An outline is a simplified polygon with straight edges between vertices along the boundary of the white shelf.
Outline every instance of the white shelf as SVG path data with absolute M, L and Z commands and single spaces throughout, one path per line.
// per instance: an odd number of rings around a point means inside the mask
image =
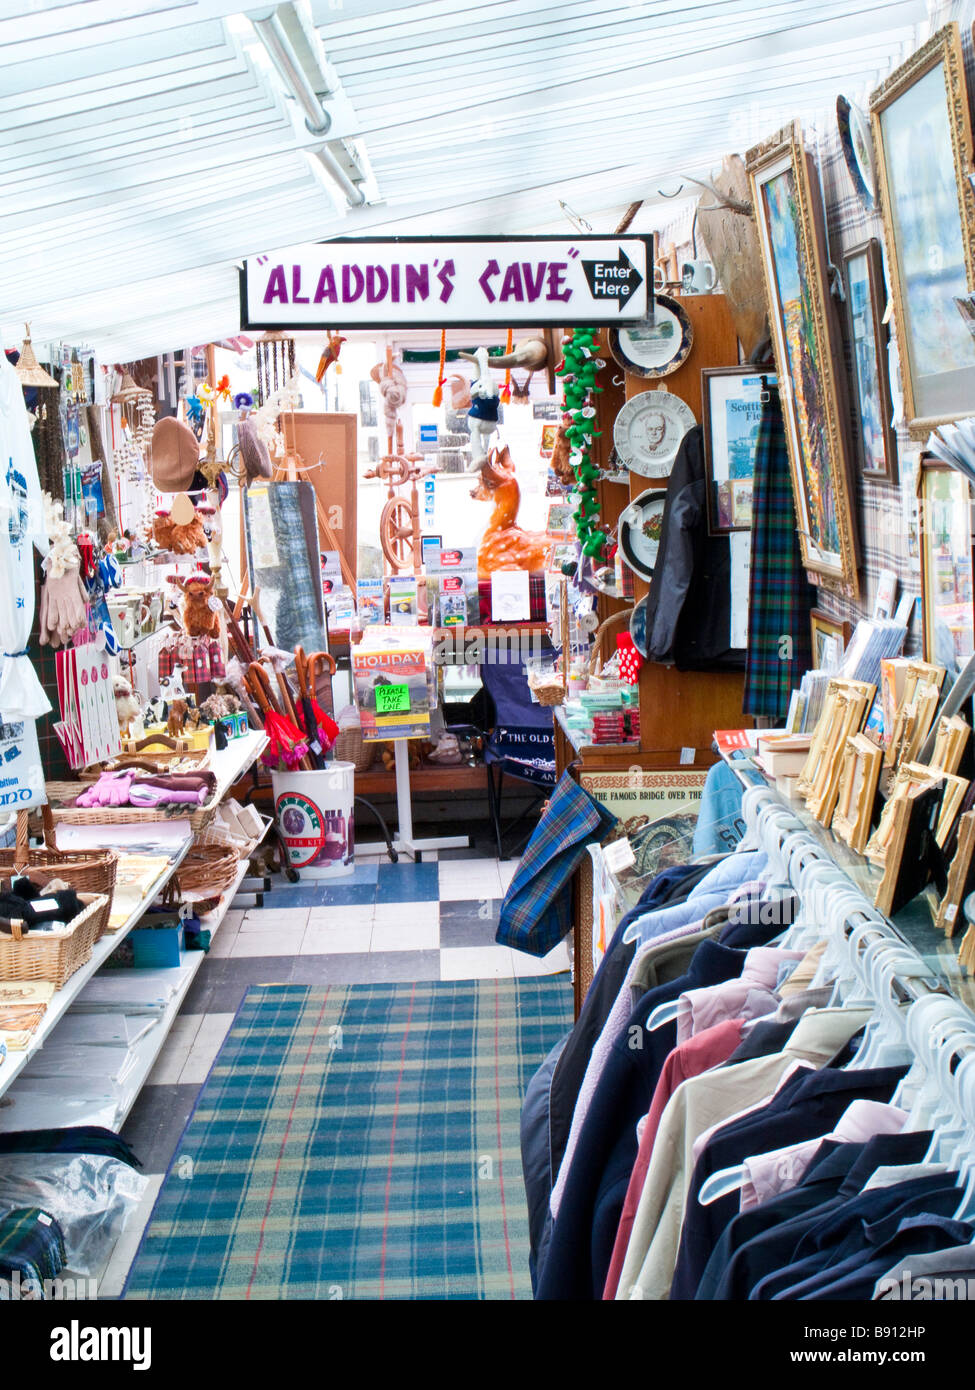
M 97 942 L 89 961 L 69 979 L 61 990 L 56 991 L 27 1049 L 22 1052 L 10 1053 L 0 1065 L 0 1095 L 9 1088 L 48 1039 L 67 1010 L 76 1001 L 91 978 L 139 920 L 169 881 L 191 847 L 194 838 L 189 834 L 171 856 L 166 856 L 159 875 L 120 929 Z M 204 951 L 182 952 L 180 965 L 172 969 L 181 976 L 176 993 L 154 1027 L 135 1046 L 138 1062 L 128 1081 L 117 1113 L 116 1128 L 121 1127 L 150 1071 L 192 982 L 206 955 Z M 244 775 L 267 746 L 268 740 L 263 731 L 251 731 L 245 737 L 228 741 L 228 748 L 212 753 L 210 765 L 217 779 L 216 794 L 221 801 L 237 780 Z M 201 925 L 213 935 L 219 927 L 248 871 L 247 860 L 241 863 L 236 880 L 213 913 L 201 920 Z M 47 1123 L 53 1128 L 60 1124 L 56 1103 L 52 1104 L 52 1113 Z M 105 826 L 105 838 L 111 844 L 111 827 Z
M 125 1090 L 116 1113 L 115 1129 L 120 1131 L 152 1069 L 192 983 L 206 956 L 206 952 L 199 950 L 180 953 L 180 965 L 171 969 L 181 977 L 176 991 L 156 1024 L 131 1049 L 137 1059 L 134 1068 L 125 1084 Z M 212 940 L 229 910 L 240 884 L 246 876 L 248 866 L 246 861 L 239 866 L 237 878 L 214 911 L 201 919 L 201 928 L 210 931 Z
M 89 980 L 143 915 L 154 898 L 161 892 L 184 859 L 192 842 L 189 837 L 174 858 L 165 860 L 152 886 L 119 930 L 104 936 L 95 945 L 91 957 L 54 995 L 28 1047 L 23 1052 L 8 1052 L 6 1059 L 0 1065 L 0 1096 L 4 1092 L 44 1044 L 68 1008 L 74 1003 Z
M 228 745 L 225 749 L 211 753 L 210 768 L 215 774 L 217 779 L 216 797 L 221 801 L 234 784 L 246 773 L 268 745 L 268 739 L 264 731 L 250 731 L 246 736 L 228 741 Z
M 180 964 L 167 971 L 153 970 L 157 973 L 173 976 L 177 987 L 165 1009 L 151 1028 L 130 1050 L 136 1061 L 126 1080 L 117 1106 L 114 1123 L 116 1131 L 121 1128 L 149 1075 L 189 989 L 206 955 L 204 951 L 180 951 Z M 238 884 L 244 877 L 246 866 L 241 864 L 237 879 L 216 909 L 201 920 L 201 927 L 210 930 L 212 939 L 226 915 Z M 32 1122 L 32 1127 L 55 1128 L 62 1123 L 58 1100 L 52 1097 L 50 1113 Z M 108 941 L 112 950 L 124 933 L 120 932 L 98 943 L 101 947 Z M 24 1084 L 29 1085 L 30 1077 L 24 1079 Z M 79 997 L 80 991 L 75 993 L 74 1000 Z

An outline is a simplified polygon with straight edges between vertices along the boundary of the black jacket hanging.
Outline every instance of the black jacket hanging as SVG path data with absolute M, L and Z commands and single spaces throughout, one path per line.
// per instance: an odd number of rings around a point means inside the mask
M 646 604 L 647 657 L 654 661 L 674 664 L 680 669 L 744 668 L 745 649 L 731 647 L 731 551 L 728 536 L 710 536 L 708 528 L 702 427 L 694 426 L 683 439 L 668 481 L 658 554 Z

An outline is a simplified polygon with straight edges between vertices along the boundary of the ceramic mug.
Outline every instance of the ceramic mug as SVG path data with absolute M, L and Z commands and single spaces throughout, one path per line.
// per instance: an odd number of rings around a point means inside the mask
M 713 291 L 717 282 L 717 276 L 713 264 L 707 261 L 699 260 L 690 260 L 684 262 L 682 269 L 682 282 L 681 286 L 684 293 L 697 294 L 709 293 Z

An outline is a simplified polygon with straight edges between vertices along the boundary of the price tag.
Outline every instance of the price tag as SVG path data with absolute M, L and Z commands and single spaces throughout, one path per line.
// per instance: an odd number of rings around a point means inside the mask
M 384 715 L 409 712 L 410 708 L 409 686 L 404 683 L 391 685 L 379 685 L 375 687 L 376 705 L 377 715 Z
M 618 873 L 635 863 L 635 856 L 628 838 L 622 838 L 605 847 L 603 854 L 607 868 L 613 873 Z

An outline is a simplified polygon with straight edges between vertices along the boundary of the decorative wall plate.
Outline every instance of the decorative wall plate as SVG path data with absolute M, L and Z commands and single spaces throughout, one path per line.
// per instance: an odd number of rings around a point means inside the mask
M 645 378 L 661 378 L 677 370 L 687 359 L 693 343 L 693 328 L 685 311 L 676 299 L 664 295 L 656 294 L 653 320 L 646 319 L 624 327 L 610 329 L 608 336 L 609 349 L 617 363 L 630 373 Z
M 844 158 L 855 190 L 867 210 L 872 211 L 875 206 L 875 185 L 873 165 L 873 146 L 869 123 L 863 112 L 857 105 L 840 94 L 836 103 L 837 121 Z
M 632 472 L 644 477 L 661 478 L 669 475 L 683 437 L 697 422 L 692 409 L 678 396 L 664 389 L 643 392 L 633 397 L 622 406 L 614 423 L 614 443 L 619 456 Z
M 638 576 L 647 581 L 652 578 L 658 551 L 666 497 L 665 488 L 647 489 L 631 502 L 620 514 L 618 537 L 620 552 L 625 562 Z

